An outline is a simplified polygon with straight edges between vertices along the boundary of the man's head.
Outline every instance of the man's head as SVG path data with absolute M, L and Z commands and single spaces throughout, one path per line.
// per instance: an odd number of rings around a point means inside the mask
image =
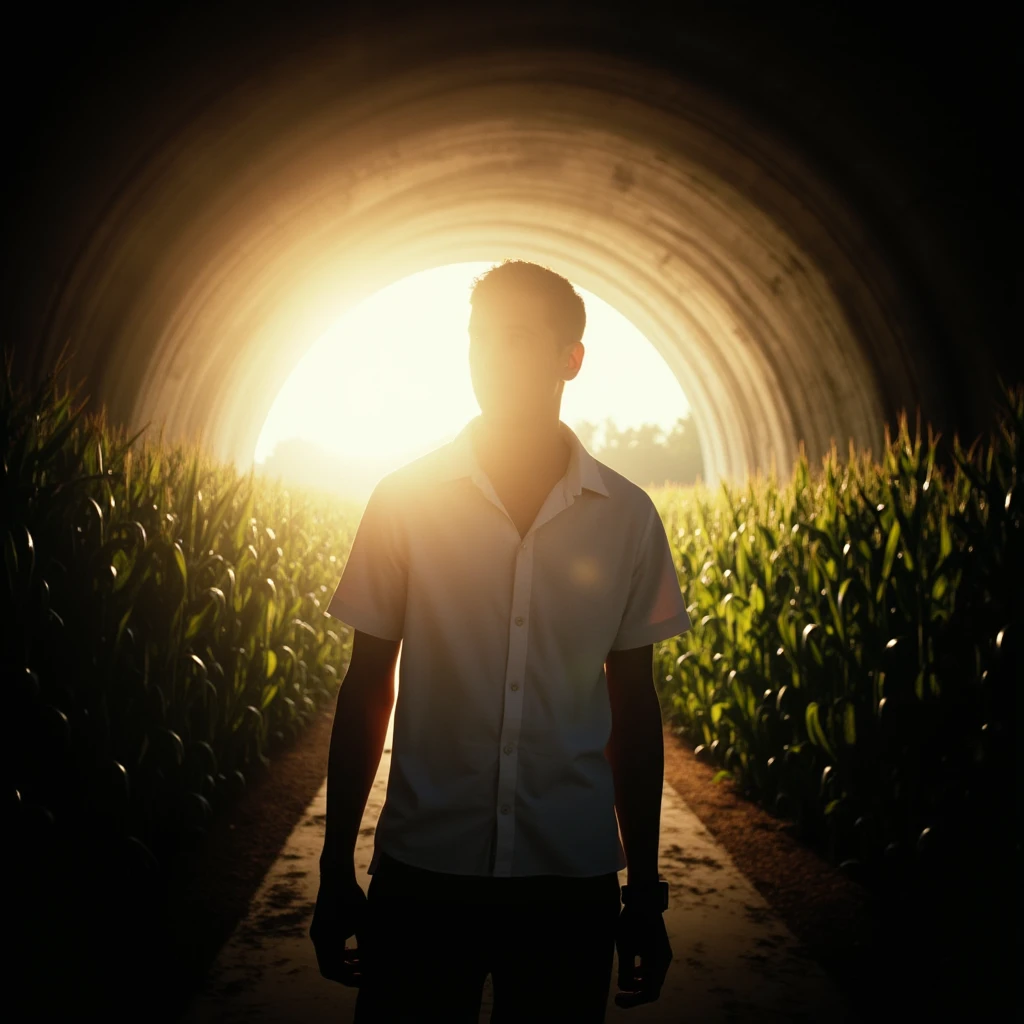
M 580 369 L 585 348 L 581 342 L 586 322 L 584 302 L 567 279 L 536 263 L 506 260 L 475 279 L 472 289 L 469 325 L 471 374 L 474 391 L 483 414 L 510 421 L 531 421 L 554 409 L 557 416 L 565 381 L 573 379 Z

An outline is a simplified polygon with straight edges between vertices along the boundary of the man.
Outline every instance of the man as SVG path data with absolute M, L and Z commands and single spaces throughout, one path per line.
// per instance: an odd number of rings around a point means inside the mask
M 495 1022 L 604 1022 L 615 948 L 619 956 L 617 1005 L 627 1007 L 657 999 L 672 956 L 662 916 L 668 893 L 657 867 L 664 752 L 660 707 L 653 679 L 653 644 L 691 628 L 663 525 L 648 494 L 592 457 L 559 417 L 563 388 L 582 368 L 585 308 L 569 281 L 536 264 L 505 260 L 473 283 L 469 324 L 469 365 L 480 412 L 452 442 L 382 478 L 369 499 L 328 613 L 355 628 L 351 661 L 340 690 L 329 758 L 327 822 L 318 899 L 310 932 L 323 976 L 358 987 L 355 1022 L 478 1021 L 484 978 L 492 976 Z M 395 701 L 394 672 L 400 643 L 404 644 L 389 778 L 365 895 L 356 880 L 353 849 Z M 617 872 L 628 869 L 621 893 Z

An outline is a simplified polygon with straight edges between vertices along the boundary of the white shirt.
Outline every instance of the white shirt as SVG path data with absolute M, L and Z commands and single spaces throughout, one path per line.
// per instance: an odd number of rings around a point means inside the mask
M 566 474 L 552 489 L 523 539 L 475 458 L 471 437 L 479 415 L 451 441 L 380 479 L 369 499 L 327 613 L 365 633 L 402 642 L 390 773 L 369 872 L 374 873 L 382 850 L 408 864 L 434 871 L 468 875 L 519 876 L 542 874 L 596 876 L 627 867 L 614 808 L 613 774 L 604 752 L 610 736 L 611 710 L 604 665 L 609 651 L 640 647 L 678 635 L 691 627 L 663 524 L 648 493 L 595 459 L 563 421 L 558 423 L 572 450 Z

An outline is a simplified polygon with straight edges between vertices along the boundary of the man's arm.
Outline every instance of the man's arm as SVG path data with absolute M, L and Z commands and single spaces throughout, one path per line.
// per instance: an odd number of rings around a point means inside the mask
M 394 701 L 394 672 L 401 641 L 386 640 L 355 630 L 352 657 L 339 691 L 329 753 L 325 842 L 320 861 L 321 883 L 328 885 L 355 881 L 354 850 L 367 799 L 379 766 Z
M 653 680 L 653 643 L 632 649 L 609 652 L 605 663 L 612 717 L 612 730 L 605 754 L 613 768 L 616 808 L 627 865 L 627 883 L 632 884 L 658 880 L 658 859 L 661 805 L 664 775 L 664 741 L 660 701 Z

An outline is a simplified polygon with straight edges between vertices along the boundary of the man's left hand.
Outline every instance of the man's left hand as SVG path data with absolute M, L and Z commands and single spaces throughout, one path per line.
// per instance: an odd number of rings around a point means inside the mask
M 615 1005 L 626 1008 L 657 1000 L 672 959 L 672 952 L 662 914 L 656 910 L 641 910 L 625 905 L 620 912 L 616 934 L 616 945 L 618 957 L 618 986 L 621 991 L 615 994 Z M 640 957 L 640 966 L 635 965 L 636 957 Z

